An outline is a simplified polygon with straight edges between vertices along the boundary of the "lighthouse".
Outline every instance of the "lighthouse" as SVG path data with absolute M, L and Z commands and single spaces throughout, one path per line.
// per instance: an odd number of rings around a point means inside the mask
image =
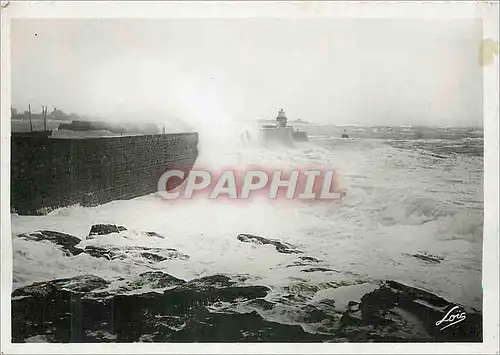
M 284 127 L 288 126 L 287 125 L 287 118 L 285 113 L 283 109 L 280 109 L 278 112 L 278 116 L 276 119 L 277 122 L 276 123 L 277 128 Z
M 271 125 L 263 125 L 261 128 L 261 135 L 262 139 L 266 146 L 270 143 L 276 143 L 287 146 L 292 147 L 294 146 L 294 141 L 308 141 L 307 133 L 302 131 L 294 131 L 293 127 L 287 125 L 287 118 L 285 113 L 283 109 L 280 109 L 276 118 L 276 128 Z

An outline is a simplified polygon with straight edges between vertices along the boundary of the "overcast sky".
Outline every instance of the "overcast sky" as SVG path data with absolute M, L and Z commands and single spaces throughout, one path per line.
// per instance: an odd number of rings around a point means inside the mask
M 430 20 L 268 19 L 217 19 L 72 20 L 13 20 L 12 25 L 12 105 L 22 111 L 31 103 L 36 112 L 41 105 L 56 106 L 65 111 L 104 117 L 148 118 L 157 117 L 187 120 L 208 119 L 212 120 L 274 118 L 278 109 L 284 108 L 290 118 L 342 124 L 413 124 L 482 126 L 482 85 L 481 68 L 478 64 L 478 48 L 481 38 L 481 23 L 476 20 Z

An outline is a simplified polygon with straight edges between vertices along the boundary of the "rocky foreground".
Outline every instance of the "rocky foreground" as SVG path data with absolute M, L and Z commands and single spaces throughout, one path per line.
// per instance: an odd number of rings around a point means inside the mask
M 480 312 L 453 304 L 434 294 L 394 281 L 387 280 L 375 285 L 338 285 L 339 290 L 355 287 L 359 290 L 371 290 L 352 297 L 345 307 L 339 307 L 339 300 L 332 298 L 322 298 L 320 293 L 307 300 L 299 299 L 291 292 L 278 298 L 270 297 L 272 285 L 246 284 L 245 278 L 218 274 L 190 280 L 179 279 L 162 270 L 153 270 L 129 277 L 109 279 L 87 274 L 35 283 L 16 288 L 12 293 L 12 342 L 272 342 L 377 342 L 482 341 L 482 316 Z M 112 245 L 93 243 L 102 236 L 118 235 L 127 229 L 123 226 L 107 225 L 94 225 L 85 240 L 67 234 L 51 231 L 39 231 L 13 236 L 36 243 L 53 243 L 70 258 L 85 254 L 96 259 L 123 260 L 132 256 L 148 265 L 174 259 L 186 260 L 193 257 L 171 248 L 156 248 L 123 244 Z M 241 242 L 275 246 L 277 253 L 297 254 L 297 261 L 294 266 L 304 266 L 303 272 L 333 271 L 316 265 L 320 261 L 304 254 L 295 247 L 283 242 L 249 234 L 241 234 L 235 237 Z M 148 238 L 165 238 L 154 232 L 143 232 Z M 277 322 L 276 314 L 287 314 L 289 319 L 285 323 L 282 316 Z

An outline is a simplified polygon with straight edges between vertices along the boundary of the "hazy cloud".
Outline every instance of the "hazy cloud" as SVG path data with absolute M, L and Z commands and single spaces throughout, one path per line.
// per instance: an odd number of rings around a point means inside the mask
M 190 122 L 241 119 L 274 118 L 279 108 L 285 108 L 290 118 L 337 123 L 388 124 L 482 125 L 482 73 L 477 61 L 481 34 L 481 22 L 474 20 L 436 20 L 256 19 L 82 20 L 47 20 L 19 19 L 12 22 L 12 105 L 22 110 L 30 101 L 34 108 L 46 104 L 71 112 L 114 118 L 146 118 L 177 119 Z

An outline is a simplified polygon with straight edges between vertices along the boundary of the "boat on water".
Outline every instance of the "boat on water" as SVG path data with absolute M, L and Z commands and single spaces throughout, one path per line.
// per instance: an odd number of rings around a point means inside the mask
M 272 144 L 278 144 L 292 147 L 294 146 L 294 142 L 301 141 L 303 142 L 308 140 L 307 132 L 301 131 L 287 124 L 288 120 L 285 113 L 283 109 L 278 111 L 278 115 L 276 118 L 276 124 L 274 125 L 266 124 L 268 125 L 261 125 L 260 130 L 262 139 L 265 145 Z

